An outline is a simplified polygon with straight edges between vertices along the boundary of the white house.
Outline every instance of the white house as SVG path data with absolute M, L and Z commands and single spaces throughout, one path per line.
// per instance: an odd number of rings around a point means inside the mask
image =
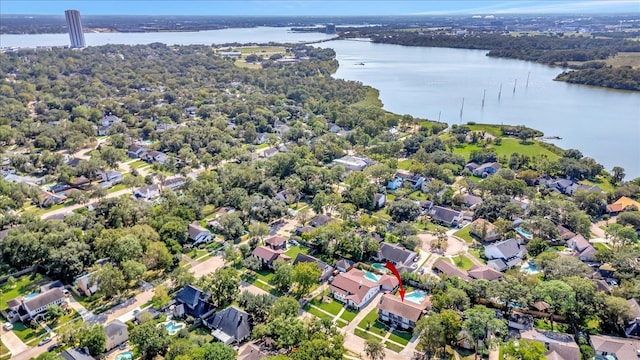
M 142 187 L 135 190 L 134 196 L 141 199 L 150 200 L 160 195 L 160 190 L 158 185 L 156 184 L 146 186 Z
M 522 245 L 515 239 L 509 239 L 486 246 L 485 249 L 485 256 L 488 260 L 487 265 L 498 271 L 505 271 L 521 264 L 527 252 L 526 247 Z
M 346 304 L 347 306 L 359 309 L 366 305 L 376 294 L 382 290 L 394 290 L 399 284 L 398 280 L 394 277 L 387 275 L 377 275 L 353 268 L 347 272 L 338 274 L 330 284 L 330 289 L 331 293 L 335 299 Z
M 212 234 L 208 230 L 203 227 L 196 221 L 188 225 L 188 239 L 193 243 L 191 244 L 195 246 L 202 243 L 209 243 L 212 239 Z
M 88 273 L 77 278 L 75 281 L 77 288 L 86 296 L 90 296 L 94 294 L 98 291 L 98 287 L 97 282 L 92 283 L 91 277 L 92 273 Z
M 48 307 L 53 305 L 57 305 L 61 306 L 65 301 L 65 296 L 61 288 L 56 287 L 50 289 L 30 298 L 26 299 L 23 297 L 17 299 L 13 299 L 7 302 L 7 307 L 12 311 L 18 314 L 21 321 L 31 319 L 42 313 L 46 312 Z
M 105 351 L 107 352 L 117 347 L 129 339 L 128 326 L 123 323 L 119 320 L 115 320 L 109 324 L 105 326 L 106 341 L 105 346 Z

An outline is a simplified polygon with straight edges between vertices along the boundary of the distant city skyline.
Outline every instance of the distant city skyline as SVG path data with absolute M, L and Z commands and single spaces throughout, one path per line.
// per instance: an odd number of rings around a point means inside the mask
M 640 13 L 640 1 L 636 0 L 517 0 L 504 1 L 488 0 L 464 0 L 450 1 L 434 0 L 394 1 L 283 0 L 205 0 L 195 1 L 191 0 L 181 1 L 123 0 L 109 1 L 93 0 L 89 1 L 13 0 L 0 0 L 0 14 L 62 15 L 66 9 L 77 9 L 85 15 L 182 15 L 291 16 L 331 16 L 430 15 L 547 14 L 555 13 L 559 14 Z

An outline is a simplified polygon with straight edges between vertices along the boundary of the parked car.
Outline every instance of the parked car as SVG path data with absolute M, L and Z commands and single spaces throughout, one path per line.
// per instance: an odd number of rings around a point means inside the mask
M 51 340 L 52 342 L 52 338 L 50 337 L 49 337 L 42 339 L 38 344 L 38 346 L 41 346 L 50 342 Z
M 47 348 L 48 353 L 53 351 L 60 346 L 62 345 L 56 343 L 51 345 Z
M 7 331 L 9 331 L 13 329 L 13 324 L 9 322 L 7 322 L 3 324 L 3 328 Z

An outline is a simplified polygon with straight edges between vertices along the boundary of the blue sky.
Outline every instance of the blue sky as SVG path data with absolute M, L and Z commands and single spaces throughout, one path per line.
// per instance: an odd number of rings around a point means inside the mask
M 42 0 L 38 1 L 20 0 L 0 0 L 0 14 L 63 14 L 65 9 L 78 9 L 83 15 L 104 14 L 191 15 L 350 15 L 377 15 L 446 14 L 489 14 L 524 13 L 640 13 L 640 0 L 540 0 L 536 1 L 520 0 L 503 1 L 467 0 L 451 0 L 445 1 L 437 0 L 389 1 L 287 0 L 201 0 L 197 1 L 187 0 L 122 0 L 108 1 L 94 0 L 74 1 Z

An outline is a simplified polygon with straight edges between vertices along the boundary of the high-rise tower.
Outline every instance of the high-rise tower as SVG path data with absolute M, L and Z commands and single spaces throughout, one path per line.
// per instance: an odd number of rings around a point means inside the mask
M 82 48 L 86 46 L 79 10 L 65 10 L 65 16 L 72 48 Z

